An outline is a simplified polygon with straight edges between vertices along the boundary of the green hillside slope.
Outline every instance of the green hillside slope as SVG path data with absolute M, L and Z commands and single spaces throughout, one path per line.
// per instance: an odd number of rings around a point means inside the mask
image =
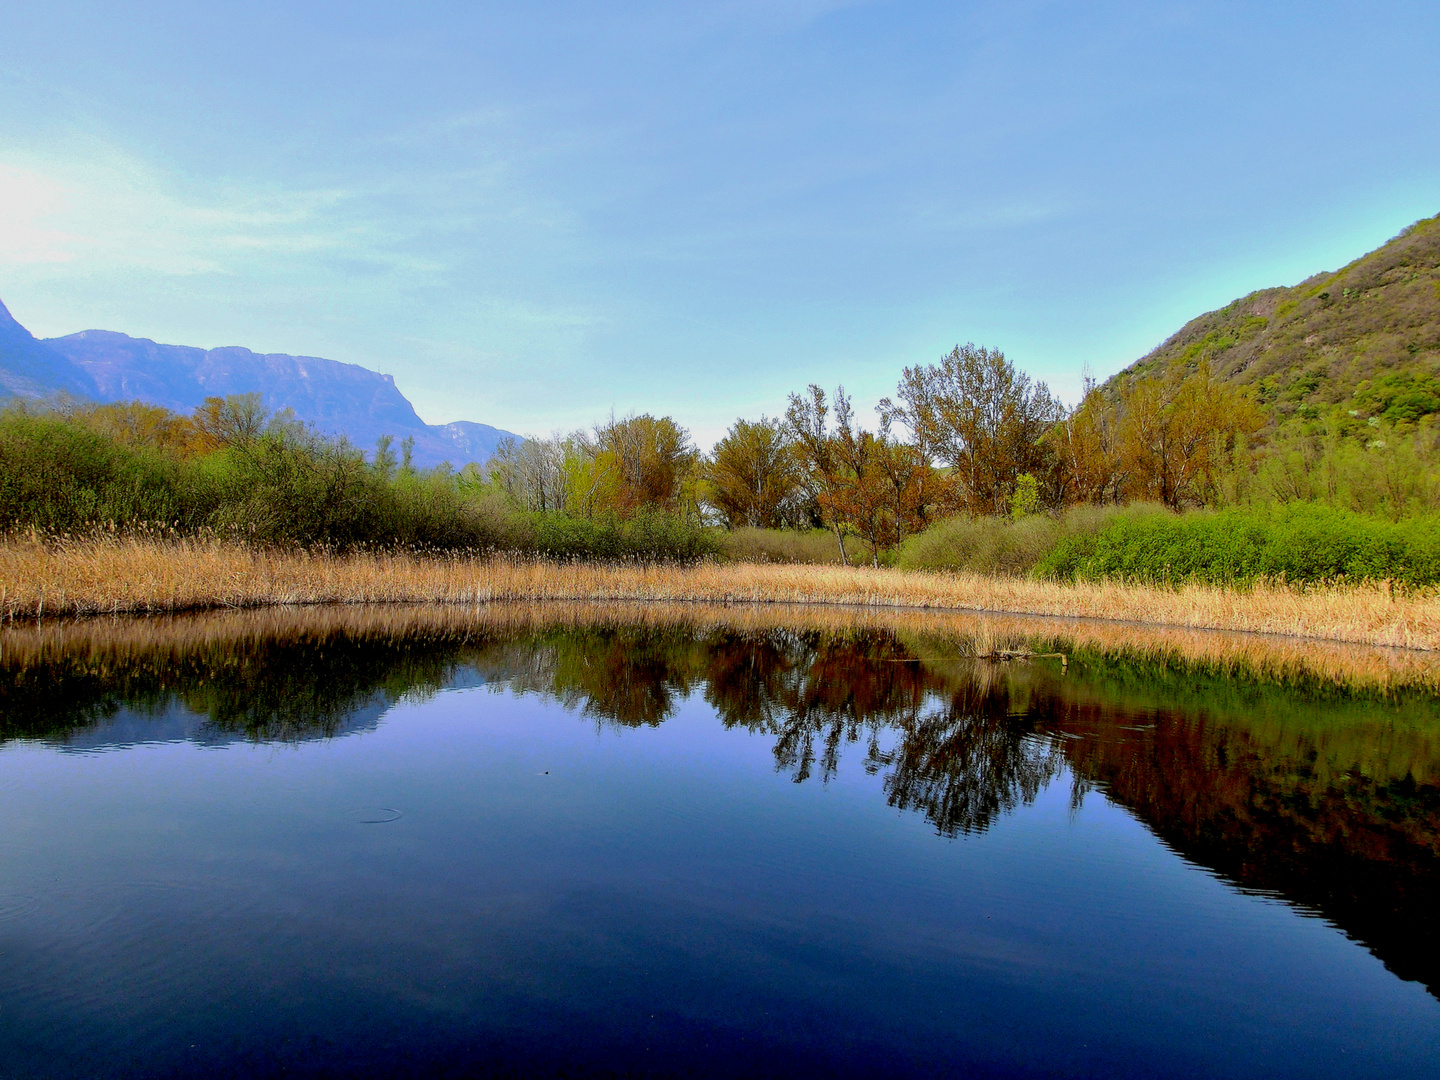
M 1294 287 L 1262 289 L 1191 321 L 1165 343 L 1108 381 L 1111 389 L 1139 376 L 1158 374 L 1177 362 L 1190 368 L 1207 358 L 1214 372 L 1229 381 L 1254 387 L 1259 402 L 1271 409 L 1277 423 L 1335 412 L 1362 422 L 1376 416 L 1389 423 L 1406 424 L 1440 410 L 1440 216 L 1417 222 L 1391 241 L 1336 272 L 1317 274 Z

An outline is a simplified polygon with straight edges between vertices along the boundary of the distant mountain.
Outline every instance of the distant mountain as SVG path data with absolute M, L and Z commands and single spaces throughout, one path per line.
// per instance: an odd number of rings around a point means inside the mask
M 99 395 L 93 380 L 84 369 L 39 341 L 13 318 L 0 302 L 0 397 L 40 397 L 59 392 L 94 399 Z
M 397 456 L 403 439 L 414 438 L 414 461 L 423 467 L 448 461 L 457 466 L 489 458 L 499 442 L 512 434 L 487 425 L 463 421 L 444 425 L 425 425 L 390 376 L 355 365 L 314 357 L 254 353 L 241 347 L 205 349 L 162 344 L 109 331 L 91 330 L 38 342 L 0 306 L 0 387 L 14 396 L 41 397 L 61 391 L 100 402 L 140 400 L 184 413 L 192 412 L 207 397 L 258 392 L 269 410 L 291 409 L 299 419 L 330 435 L 342 435 L 369 452 L 381 435 L 394 436 Z
M 1272 407 L 1277 421 L 1304 420 L 1343 402 L 1363 417 L 1378 416 L 1391 422 L 1410 421 L 1440 411 L 1440 217 L 1421 220 L 1384 245 L 1335 272 L 1319 273 L 1291 288 L 1265 288 L 1192 320 L 1162 345 L 1106 382 L 1110 388 L 1142 375 L 1161 372 L 1178 363 L 1188 368 L 1207 358 L 1216 374 L 1235 383 L 1254 386 L 1259 400 Z

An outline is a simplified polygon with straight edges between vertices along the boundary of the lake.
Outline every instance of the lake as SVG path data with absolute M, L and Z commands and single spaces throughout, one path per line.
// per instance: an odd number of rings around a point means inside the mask
M 0 1069 L 4 1077 L 372 1076 L 1429 1077 L 1440 1071 L 1440 708 L 1432 692 L 1360 685 L 1278 663 L 1294 677 L 1261 678 L 1228 661 L 1070 644 L 1063 657 L 983 658 L 1022 639 L 1052 647 L 1062 632 L 926 616 L 887 621 L 802 612 L 555 609 L 512 612 L 297 612 L 12 628 L 0 635 Z

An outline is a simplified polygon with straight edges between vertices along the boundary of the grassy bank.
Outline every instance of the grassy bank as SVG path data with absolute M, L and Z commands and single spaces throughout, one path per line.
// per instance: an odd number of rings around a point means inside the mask
M 347 555 L 256 549 L 210 541 L 119 539 L 47 544 L 16 538 L 0 544 L 0 610 L 8 620 L 58 615 L 180 611 L 227 607 L 335 603 L 437 602 L 472 605 L 496 601 L 564 600 L 741 603 L 847 604 L 869 608 L 916 607 L 1123 620 L 1167 626 L 1260 632 L 1379 645 L 1440 650 L 1440 597 L 1423 594 L 1397 596 L 1377 585 L 1299 591 L 1260 585 L 1247 592 L 1197 585 L 1174 588 L 1084 583 L 1065 585 L 1031 579 L 860 568 L 741 564 L 581 563 L 523 559 L 357 553 Z

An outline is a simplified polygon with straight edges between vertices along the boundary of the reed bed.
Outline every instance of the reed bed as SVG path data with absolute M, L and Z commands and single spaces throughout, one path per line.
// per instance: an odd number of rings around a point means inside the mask
M 116 671 L 157 656 L 211 655 L 265 642 L 293 643 L 368 638 L 456 641 L 567 628 L 601 629 L 625 627 L 753 634 L 783 631 L 832 633 L 891 632 L 910 643 L 922 664 L 946 663 L 1005 647 L 1042 646 L 1278 682 L 1328 685 L 1347 692 L 1440 692 L 1440 656 L 1434 653 L 1304 639 L 1091 620 L 908 609 L 774 604 L 752 605 L 662 602 L 639 604 L 585 601 L 460 604 L 364 604 L 257 608 L 142 617 L 87 618 L 16 622 L 0 629 L 0 670 L 18 670 L 63 660 L 94 672 Z
M 1385 586 L 1300 590 L 1262 585 L 1241 591 L 1195 585 L 1169 589 L 1109 583 L 1066 585 L 1016 578 L 871 568 L 707 563 L 692 566 L 634 563 L 615 564 L 372 553 L 338 556 L 313 552 L 254 549 L 210 541 L 115 538 L 46 544 L 23 537 L 0 542 L 0 613 L 10 621 L 57 616 L 183 612 L 209 609 L 330 604 L 438 603 L 470 606 L 515 601 L 576 601 L 665 603 L 839 605 L 849 608 L 987 612 L 1119 621 L 1188 629 L 1226 630 L 1431 651 L 1440 649 L 1440 597 L 1432 593 L 1393 593 Z

